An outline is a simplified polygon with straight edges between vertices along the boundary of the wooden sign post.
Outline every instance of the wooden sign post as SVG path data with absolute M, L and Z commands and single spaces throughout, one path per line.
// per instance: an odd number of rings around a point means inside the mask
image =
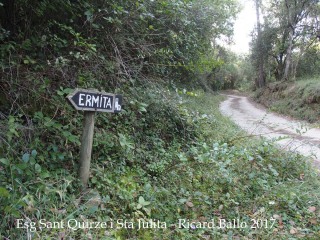
M 102 92 L 96 90 L 76 89 L 71 93 L 67 97 L 73 106 L 78 110 L 84 111 L 84 124 L 82 136 L 80 154 L 79 173 L 79 177 L 81 181 L 84 188 L 86 188 L 88 183 L 90 172 L 90 168 L 92 148 L 94 128 L 94 122 L 95 112 L 107 112 L 116 113 L 121 111 L 122 105 L 122 95 L 118 95 Z
M 93 139 L 94 127 L 94 122 L 95 112 L 88 111 L 84 111 L 84 124 L 81 143 L 79 169 L 79 176 L 83 186 L 87 186 L 88 181 L 90 172 L 90 168 L 91 158 Z

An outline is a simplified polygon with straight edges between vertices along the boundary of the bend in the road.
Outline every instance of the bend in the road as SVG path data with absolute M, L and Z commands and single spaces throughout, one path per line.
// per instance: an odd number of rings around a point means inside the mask
M 287 118 L 271 112 L 259 105 L 253 103 L 247 98 L 248 97 L 228 94 L 223 94 L 228 98 L 220 104 L 220 109 L 223 114 L 229 117 L 238 125 L 247 132 L 252 135 L 265 137 L 269 139 L 279 139 L 277 142 L 279 145 L 287 150 L 297 152 L 308 157 L 312 157 L 316 166 L 320 169 L 320 129 L 311 128 L 310 126 L 305 123 L 293 120 Z

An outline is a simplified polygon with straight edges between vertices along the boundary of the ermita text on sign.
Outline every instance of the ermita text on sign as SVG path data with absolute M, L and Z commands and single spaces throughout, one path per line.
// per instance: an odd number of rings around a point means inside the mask
M 109 96 L 97 94 L 87 93 L 79 93 L 78 105 L 81 107 L 98 108 L 108 109 L 112 109 L 113 103 L 113 98 L 112 98 Z

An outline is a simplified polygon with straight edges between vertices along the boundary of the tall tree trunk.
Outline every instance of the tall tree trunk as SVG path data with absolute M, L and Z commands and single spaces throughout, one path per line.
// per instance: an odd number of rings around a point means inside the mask
M 262 47 L 261 25 L 260 22 L 260 11 L 259 13 L 260 5 L 260 0 L 255 0 L 256 13 L 257 29 L 257 37 L 258 53 L 259 53 L 258 60 L 258 75 L 256 83 L 256 87 L 259 88 L 261 88 L 265 86 L 265 82 L 264 65 L 264 59 Z
M 294 31 L 292 25 L 289 34 L 288 44 L 288 48 L 286 54 L 285 67 L 283 76 L 283 80 L 288 80 L 289 78 L 289 71 L 291 66 L 292 58 L 293 39 L 294 33 Z
M 288 41 L 287 43 L 288 47 L 286 51 L 285 66 L 285 67 L 282 79 L 283 80 L 287 81 L 289 78 L 289 72 L 292 62 L 292 56 L 293 42 L 295 30 L 297 22 L 297 18 L 299 14 L 297 10 L 297 3 L 299 2 L 290 2 L 289 0 L 285 0 L 285 5 L 287 13 L 287 21 L 289 32 Z M 298 10 L 302 12 L 302 9 Z

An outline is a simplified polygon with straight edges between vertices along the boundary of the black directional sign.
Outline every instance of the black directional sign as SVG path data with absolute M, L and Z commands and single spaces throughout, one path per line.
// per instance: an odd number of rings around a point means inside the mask
M 121 112 L 122 97 L 121 95 L 117 95 L 104 92 L 100 92 L 96 90 L 80 89 L 75 89 L 74 92 L 70 93 L 67 97 L 73 106 L 78 110 L 88 111 L 111 112 Z

